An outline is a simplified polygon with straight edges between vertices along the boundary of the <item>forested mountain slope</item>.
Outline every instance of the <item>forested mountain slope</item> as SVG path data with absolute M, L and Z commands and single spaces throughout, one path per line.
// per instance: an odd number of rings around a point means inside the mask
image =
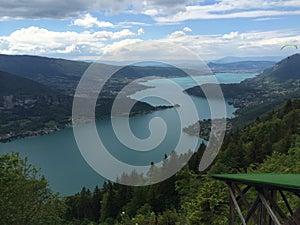
M 228 217 L 229 199 L 226 185 L 221 182 L 212 180 L 208 175 L 214 173 L 264 172 L 275 173 L 300 173 L 300 100 L 286 101 L 284 107 L 269 113 L 267 117 L 257 119 L 253 124 L 226 136 L 220 153 L 212 166 L 207 172 L 200 174 L 197 168 L 206 145 L 201 145 L 199 151 L 193 155 L 188 164 L 174 176 L 161 183 L 144 187 L 128 187 L 108 182 L 101 189 L 97 188 L 92 192 L 84 188 L 80 193 L 67 198 L 67 219 L 78 225 L 82 221 L 94 220 L 96 224 L 131 224 L 135 222 L 139 224 L 180 224 L 223 225 L 228 224 Z M 181 156 L 171 156 L 164 159 L 165 163 L 174 163 Z M 293 208 L 298 205 L 300 201 L 294 201 Z

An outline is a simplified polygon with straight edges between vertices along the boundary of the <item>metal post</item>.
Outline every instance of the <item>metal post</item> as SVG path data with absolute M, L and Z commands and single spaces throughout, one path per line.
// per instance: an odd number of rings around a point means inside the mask
M 263 209 L 262 204 L 260 201 L 259 208 L 258 223 L 258 225 L 262 225 L 263 217 L 262 219 L 263 215 L 263 211 L 262 213 Z
M 251 216 L 254 215 L 256 221 L 257 221 L 260 219 L 255 215 L 254 214 L 255 211 L 259 205 L 260 201 L 258 196 L 256 199 L 249 209 L 249 210 L 245 218 L 246 223 L 247 223 Z
M 267 201 L 264 196 L 263 194 L 259 193 L 259 198 L 260 198 L 262 203 L 270 216 L 273 221 L 275 225 L 281 225 L 275 214 L 272 210 L 270 206 L 268 205 Z
M 245 196 L 245 195 L 251 188 L 251 186 L 248 186 L 242 191 L 236 183 L 235 187 L 238 192 L 238 197 L 237 195 L 236 199 L 238 202 L 240 198 L 241 199 L 245 205 L 248 211 L 250 212 L 253 205 L 250 206 L 250 205 Z M 251 215 L 253 216 L 255 220 L 257 220 L 257 216 L 255 212 L 255 210 L 250 213 L 250 217 Z M 246 222 L 251 218 L 249 218 L 245 217 L 247 218 L 245 218 Z
M 229 217 L 229 225 L 234 225 L 234 221 L 235 217 L 234 212 L 234 205 L 233 201 L 231 197 L 231 194 L 229 197 L 230 202 Z M 228 186 L 230 190 L 232 184 L 230 183 L 228 183 Z M 229 193 L 230 195 L 230 192 Z
M 293 215 L 293 211 L 290 206 L 287 199 L 284 194 L 280 189 L 279 192 L 281 196 L 284 201 L 287 208 L 291 216 Z
M 246 222 L 243 216 L 240 208 L 237 201 L 236 200 L 234 193 L 231 186 L 229 185 L 228 184 L 229 190 L 229 192 L 232 200 L 234 204 L 239 216 L 241 220 L 243 225 L 246 225 Z

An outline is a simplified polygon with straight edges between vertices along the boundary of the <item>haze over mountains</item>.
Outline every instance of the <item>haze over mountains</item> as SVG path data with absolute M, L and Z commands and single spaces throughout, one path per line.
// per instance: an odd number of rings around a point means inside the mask
M 1 127 L 0 134 L 6 134 L 17 127 L 17 131 L 23 131 L 34 130 L 40 132 L 40 130 L 46 127 L 50 129 L 58 129 L 67 125 L 70 121 L 72 101 L 72 96 L 81 77 L 90 64 L 85 62 L 72 61 L 61 59 L 57 59 L 35 56 L 22 56 L 0 55 L 0 99 Z M 238 84 L 231 84 L 221 85 L 225 97 L 232 99 L 232 104 L 239 108 L 237 111 L 238 116 L 246 115 L 247 119 L 242 119 L 252 121 L 256 115 L 266 112 L 273 106 L 289 98 L 300 96 L 299 86 L 300 68 L 300 54 L 295 54 L 275 64 L 267 61 L 248 61 L 222 64 L 210 63 L 213 71 L 220 72 L 252 72 L 265 71 L 255 78 L 246 80 Z M 133 80 L 145 76 L 163 75 L 167 77 L 170 76 L 186 76 L 184 72 L 175 68 L 164 66 L 157 66 L 147 64 L 143 66 L 128 66 L 123 68 L 117 72 L 114 79 L 106 84 L 103 93 L 105 99 L 98 104 L 98 115 L 108 115 L 110 111 L 109 108 L 116 93 Z M 135 109 L 137 114 L 157 110 L 153 107 L 144 103 L 139 103 Z M 188 94 L 205 97 L 198 86 L 187 90 Z M 145 87 L 137 85 L 133 92 Z M 248 113 L 252 106 L 255 113 Z M 259 105 L 260 110 L 256 110 Z
M 228 63 L 242 62 L 249 61 L 269 61 L 276 62 L 280 61 L 285 57 L 279 56 L 270 56 L 252 57 L 242 57 L 228 56 L 223 58 L 211 61 L 213 63 L 221 64 Z
M 23 90 L 31 90 L 32 94 L 37 90 L 43 90 L 44 93 L 58 91 L 65 94 L 72 94 L 77 86 L 78 82 L 85 71 L 90 65 L 90 63 L 60 59 L 49 58 L 36 56 L 20 55 L 15 56 L 11 55 L 4 55 L 0 54 L 0 70 L 3 81 L 1 91 L 7 91 L 13 87 L 16 94 L 23 84 L 24 86 Z M 254 86 L 261 82 L 270 84 L 276 82 L 286 82 L 290 80 L 299 79 L 299 65 L 300 55 L 296 54 L 277 63 L 269 61 L 247 61 L 224 63 L 208 63 L 212 70 L 216 72 L 224 72 L 233 71 L 237 72 L 246 71 L 252 72 L 257 71 L 264 71 L 261 75 L 249 81 L 242 82 L 242 85 L 247 84 L 247 86 Z M 117 78 L 129 77 L 133 79 L 139 78 L 144 76 L 159 75 L 164 74 L 167 76 L 182 76 L 179 70 L 166 67 L 150 65 L 146 64 L 141 66 L 128 66 L 124 68 L 120 72 L 116 74 Z M 30 83 L 26 78 L 36 82 Z M 10 73 L 12 79 L 8 79 Z M 38 84 L 45 85 L 39 87 Z M 26 86 L 33 87 L 27 89 Z M 115 82 L 112 86 L 116 86 Z
M 55 89 L 66 94 L 73 94 L 79 80 L 91 63 L 61 59 L 24 55 L 6 55 L 0 54 L 0 71 L 6 72 L 30 79 L 45 85 L 53 89 Z M 242 71 L 251 72 L 259 72 L 274 65 L 274 62 L 264 61 L 243 61 L 241 62 L 237 62 L 225 64 L 213 63 L 208 64 L 214 72 L 238 72 Z M 166 67 L 156 66 L 146 64 L 143 67 L 143 71 L 147 66 L 147 75 L 154 74 L 158 67 L 159 71 L 165 69 L 164 74 L 167 75 L 171 73 L 174 75 L 181 75 L 179 74 L 174 74 L 176 70 L 170 70 Z M 142 72 L 139 70 L 142 68 L 135 68 L 140 77 Z M 129 76 L 135 76 L 132 71 L 126 75 Z M 186 65 L 190 66 L 187 62 Z
M 243 81 L 239 84 L 234 84 L 237 92 L 234 93 L 233 89 L 224 92 L 225 97 L 232 97 L 239 94 L 243 90 L 239 88 L 244 86 L 245 90 L 252 89 L 258 91 L 264 89 L 269 91 L 275 89 L 277 90 L 277 94 L 282 94 L 280 95 L 288 94 L 285 92 L 280 92 L 280 88 L 287 88 L 291 89 L 295 88 L 294 92 L 297 91 L 299 87 L 300 72 L 300 54 L 297 54 L 290 56 L 277 63 L 272 67 L 266 69 L 260 74 L 257 77 Z M 221 87 L 225 87 L 230 85 L 225 84 Z M 292 92 L 290 89 L 289 93 Z M 192 88 L 188 90 L 192 90 Z
M 300 57 L 299 53 L 294 55 L 290 56 L 277 63 L 272 67 L 264 70 L 261 74 L 254 78 L 245 80 L 238 84 L 220 84 L 225 98 L 231 99 L 231 103 L 238 108 L 237 114 L 243 122 L 251 122 L 258 116 L 279 105 L 290 98 L 295 98 L 300 96 Z M 206 97 L 200 87 L 196 87 L 185 90 L 187 93 L 195 96 Z M 216 84 L 205 84 L 206 87 L 213 86 Z
M 236 73 L 241 72 L 248 72 L 252 73 L 259 72 L 259 73 L 263 71 L 264 69 L 269 68 L 275 65 L 276 62 L 268 61 L 243 61 L 239 62 L 221 63 L 215 63 L 211 62 L 207 65 L 211 68 L 212 71 L 216 73 L 225 72 L 232 72 Z
M 282 96 L 290 94 L 295 91 L 299 91 L 300 83 L 299 84 L 300 76 L 300 54 L 295 54 L 288 57 L 275 64 L 273 67 L 267 69 L 261 74 L 255 78 L 247 80 L 241 83 L 244 85 L 253 87 L 255 89 L 265 89 L 272 92 L 275 96 L 280 95 Z

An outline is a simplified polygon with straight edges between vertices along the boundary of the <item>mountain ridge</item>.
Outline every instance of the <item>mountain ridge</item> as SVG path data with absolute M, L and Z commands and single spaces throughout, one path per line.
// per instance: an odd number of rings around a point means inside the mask
M 216 73 L 221 72 L 261 72 L 267 68 L 271 67 L 275 65 L 275 62 L 271 61 L 242 61 L 240 62 L 220 63 L 215 63 L 211 62 L 207 65 L 211 68 L 212 71 Z
M 36 95 L 48 93 L 54 94 L 56 92 L 45 85 L 44 85 L 27 78 L 21 77 L 17 75 L 1 71 L 0 72 L 0 96 L 9 95 L 28 95 L 28 96 L 32 95 Z
M 54 89 L 68 93 L 75 89 L 76 85 L 80 79 L 84 72 L 90 64 L 88 63 L 63 59 L 50 58 L 46 57 L 26 55 L 6 55 L 0 54 L 0 70 L 6 72 L 30 79 L 50 87 Z
M 80 79 L 87 69 L 92 63 L 87 62 L 70 60 L 59 58 L 51 58 L 42 56 L 26 55 L 8 55 L 0 54 L 0 71 L 3 71 L 30 79 L 45 85 L 51 88 L 70 95 L 74 94 L 75 90 Z M 260 72 L 264 69 L 273 65 L 275 63 L 269 62 L 249 61 L 247 62 L 237 62 L 230 64 L 217 64 L 212 62 L 207 65 L 211 65 L 214 72 L 238 72 L 242 71 L 251 72 Z M 144 67 L 146 73 L 149 73 L 149 70 L 153 70 L 153 66 Z M 186 61 L 181 67 L 185 69 L 184 65 L 191 69 L 189 64 Z M 101 63 L 102 65 L 113 66 L 117 66 Z M 142 69 L 137 67 L 136 69 L 139 71 Z M 132 67 L 135 65 L 126 65 Z M 168 71 L 172 73 L 172 70 Z M 123 66 L 118 68 L 123 68 Z
M 270 77 L 275 78 L 279 80 L 288 79 L 299 79 L 300 77 L 300 54 L 294 54 L 284 59 L 277 63 L 276 64 L 272 69 L 271 71 L 267 70 L 261 75 L 265 77 Z M 290 77 L 286 77 L 287 74 Z
M 271 110 L 279 106 L 288 99 L 300 97 L 300 72 L 300 54 L 295 54 L 280 61 L 273 67 L 266 70 L 256 77 L 247 79 L 238 84 L 222 84 L 220 85 L 225 98 L 230 99 L 229 103 L 234 105 L 237 109 L 236 114 L 237 117 L 233 119 L 238 125 L 236 126 L 242 126 L 251 122 L 256 119 L 256 117 L 266 113 Z M 205 95 L 200 87 L 198 86 L 185 90 L 188 94 L 205 98 Z M 205 84 L 206 89 L 212 86 L 219 85 L 217 84 Z M 214 96 L 217 98 L 221 96 Z
M 222 58 L 210 61 L 210 62 L 215 63 L 220 63 L 218 64 L 227 63 L 239 62 L 248 61 L 271 61 L 276 62 L 280 61 L 284 58 L 286 57 L 282 56 L 268 56 L 250 57 L 241 57 L 231 56 L 227 56 Z

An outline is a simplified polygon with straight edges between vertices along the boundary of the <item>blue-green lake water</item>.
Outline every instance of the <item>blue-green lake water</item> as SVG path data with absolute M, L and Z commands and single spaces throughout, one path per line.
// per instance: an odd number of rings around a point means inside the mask
M 94 171 L 84 160 L 77 146 L 73 133 L 72 127 L 47 135 L 36 137 L 30 137 L 3 144 L 0 144 L 0 154 L 7 152 L 19 152 L 22 157 L 27 156 L 30 163 L 41 169 L 41 173 L 45 175 L 52 189 L 64 195 L 73 194 L 80 191 L 83 186 L 92 189 L 97 185 L 101 186 L 105 179 Z M 165 139 L 157 149 L 147 152 L 143 152 L 137 153 L 127 148 L 118 141 L 113 132 L 110 119 L 104 119 L 96 122 L 101 138 L 113 156 L 127 163 L 136 163 L 142 165 L 148 165 L 152 162 L 158 162 L 163 158 L 164 154 L 168 154 L 175 148 L 178 135 L 181 131 L 178 115 L 175 108 L 157 111 L 144 115 L 135 116 L 130 119 L 130 126 L 134 134 L 142 139 L 149 136 L 148 122 L 153 118 L 158 117 L 163 118 L 168 127 L 168 132 Z M 248 78 L 256 77 L 256 74 L 243 74 L 224 73 L 215 75 L 220 83 L 237 83 Z M 210 111 L 207 103 L 205 99 L 195 97 L 191 97 L 199 113 L 199 118 L 210 118 Z M 189 78 L 171 78 L 175 81 L 181 84 L 185 89 L 195 85 Z M 151 86 L 163 85 L 164 80 L 157 79 L 146 82 L 145 84 Z M 201 140 L 183 133 L 185 143 L 187 143 Z M 226 105 L 227 115 L 230 118 L 235 110 L 232 106 Z M 145 100 L 155 105 L 161 104 L 161 101 L 158 102 L 154 99 Z M 178 99 L 180 108 L 184 108 L 185 105 Z M 197 121 L 188 121 L 186 125 L 192 124 Z M 201 82 L 206 83 L 205 78 L 200 78 Z M 166 88 L 166 95 L 170 94 L 173 95 L 177 93 L 168 93 Z

